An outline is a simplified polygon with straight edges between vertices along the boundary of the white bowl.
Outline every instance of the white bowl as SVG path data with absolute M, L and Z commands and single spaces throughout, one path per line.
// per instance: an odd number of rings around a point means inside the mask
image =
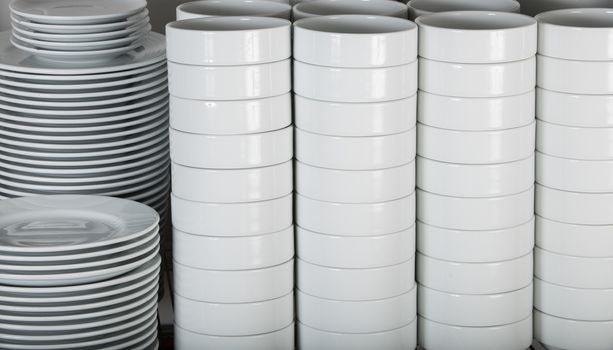
M 192 65 L 249 65 L 274 62 L 286 59 L 291 56 L 291 23 L 286 20 L 274 18 L 254 17 L 213 17 L 190 19 L 166 24 L 167 46 L 167 56 L 169 61 L 176 63 Z M 242 4 L 255 3 L 262 5 L 277 7 L 286 7 L 286 5 L 256 0 L 212 0 L 189 3 L 178 7 L 177 12 L 182 12 L 181 7 L 206 6 L 229 6 L 231 2 L 235 7 L 237 2 Z
M 201 235 L 216 236 L 251 236 L 280 231 L 293 223 L 293 198 L 291 194 L 275 199 L 265 201 L 245 203 L 214 203 L 198 202 L 184 199 L 172 194 L 171 198 L 172 206 L 172 222 L 174 227 L 184 232 Z
M 221 237 L 193 235 L 174 229 L 173 234 L 173 257 L 177 262 L 194 268 L 225 271 L 258 269 L 275 266 L 286 262 L 294 257 L 294 227 L 290 226 L 284 230 L 259 236 L 237 237 Z
M 238 169 L 264 167 L 287 162 L 293 158 L 293 126 L 282 129 L 263 133 L 239 135 L 206 135 L 182 132 L 171 128 L 169 132 L 170 144 L 170 156 L 173 162 L 190 167 L 214 169 Z
M 602 61 L 613 60 L 613 44 L 610 39 L 613 35 L 613 13 L 609 9 L 599 8 L 592 9 L 564 9 L 542 13 L 537 16 L 539 31 L 539 53 L 545 56 L 565 59 Z M 581 7 L 601 7 L 600 6 L 588 6 Z
M 411 63 L 417 59 L 417 26 L 412 22 L 396 18 L 384 16 L 360 15 L 342 15 L 336 16 L 313 17 L 294 23 L 294 59 L 311 64 L 335 67 L 371 67 L 394 66 Z M 358 1 L 352 0 L 351 5 L 355 8 L 361 4 L 373 5 L 373 1 Z M 309 6 L 305 3 L 296 7 L 305 7 L 322 4 L 310 2 Z M 338 1 L 334 3 L 348 3 L 348 1 Z M 332 3 L 326 0 L 325 4 Z
M 294 259 L 285 263 L 268 268 L 258 269 L 227 271 L 199 269 L 181 264 L 175 261 L 173 265 L 173 291 L 182 296 L 191 300 L 218 303 L 245 303 L 269 300 L 281 297 L 293 291 L 294 283 Z
M 451 325 L 473 327 L 486 327 L 499 326 L 519 322 L 530 316 L 533 309 L 533 283 L 519 290 L 497 294 L 474 295 L 466 294 L 450 294 L 418 285 L 418 314 L 427 319 L 436 322 Z
M 331 169 L 348 170 L 365 170 L 382 169 L 400 166 L 413 161 L 416 155 L 416 127 L 405 132 L 391 135 L 364 137 L 349 137 L 331 136 L 312 133 L 296 128 L 295 139 L 295 149 L 296 159 L 304 164 Z
M 550 188 L 540 185 L 536 185 L 535 206 L 535 210 L 537 214 L 545 218 L 556 221 L 573 224 L 594 225 L 609 225 L 613 224 L 613 218 L 611 214 L 613 211 L 613 193 L 589 193 L 562 191 Z
M 495 294 L 518 290 L 528 286 L 533 280 L 533 254 L 531 253 L 517 259 L 488 263 L 461 263 L 436 259 L 417 253 L 417 280 L 420 284 L 432 289 L 444 292 L 462 294 Z
M 601 193 L 604 192 L 613 192 L 613 160 L 603 161 L 577 160 L 550 156 L 543 153 L 537 152 L 537 166 L 536 179 L 538 183 L 548 187 L 567 191 Z
M 412 258 L 415 253 L 415 225 L 410 228 L 399 232 L 377 236 L 338 236 L 313 232 L 300 227 L 296 227 L 296 243 L 297 249 L 296 253 L 299 258 L 307 262 L 323 266 L 339 268 L 375 268 L 399 264 Z
M 168 81 L 170 94 L 182 98 L 204 100 L 237 100 L 263 98 L 281 95 L 287 93 L 291 90 L 291 64 L 289 59 L 275 62 L 253 65 L 231 66 L 200 66 L 180 64 L 168 61 Z
M 419 26 L 419 55 L 425 58 L 439 61 L 469 63 L 484 63 L 509 62 L 522 60 L 535 56 L 537 49 L 537 24 L 534 18 L 514 13 L 477 11 L 464 11 L 437 13 L 417 18 L 416 22 Z M 504 2 L 509 5 L 515 5 L 519 11 L 519 4 L 513 0 L 496 0 L 500 3 Z M 437 0 L 428 0 L 426 6 L 445 6 L 442 4 L 437 4 Z M 412 6 L 421 0 L 413 0 L 408 5 Z M 462 2 L 455 0 L 458 7 L 462 7 Z M 467 7 L 472 6 L 468 2 Z
M 534 282 L 534 307 L 540 311 L 553 316 L 567 319 L 587 321 L 609 321 L 613 320 L 613 289 L 598 289 L 574 288 L 561 286 L 543 281 L 537 278 Z
M 305 18 L 319 16 L 342 15 L 359 15 L 385 16 L 396 17 L 406 19 L 408 16 L 408 9 L 404 4 L 393 1 L 367 0 L 317 0 L 313 1 L 306 1 L 296 4 L 293 8 L 292 16 L 295 21 Z
M 281 330 L 292 324 L 294 317 L 294 301 L 293 292 L 280 298 L 271 300 L 254 303 L 225 304 L 200 302 L 188 299 L 176 294 L 174 296 L 175 324 L 184 329 L 192 332 L 218 336 L 242 336 L 263 334 Z
M 373 350 L 371 349 L 384 350 L 415 349 L 417 345 L 417 319 L 414 319 L 412 322 L 405 326 L 393 330 L 374 333 L 338 333 L 328 332 L 309 327 L 301 323 L 298 323 L 297 333 L 298 341 L 298 348 L 302 350 L 337 350 L 341 349 L 362 350 Z
M 442 324 L 419 317 L 418 324 L 418 334 L 420 345 L 426 349 L 480 350 L 489 350 L 493 349 L 502 350 L 518 350 L 529 349 L 533 341 L 532 334 L 532 315 L 524 320 L 516 323 L 506 325 L 489 327 L 465 327 Z
M 485 198 L 474 198 L 443 196 L 420 190 L 417 191 L 417 219 L 427 224 L 443 228 L 462 230 L 495 230 L 508 228 L 520 225 L 532 219 L 534 212 L 534 189 L 530 188 L 529 190 L 509 196 Z
M 613 73 L 613 61 L 585 61 L 562 59 L 537 55 L 538 66 L 537 75 L 537 80 L 538 86 L 544 89 L 567 93 L 582 94 L 591 94 L 600 95 L 613 94 L 613 84 L 609 78 Z
M 439 12 L 458 11 L 487 11 L 510 12 L 514 12 L 515 13 L 520 11 L 520 4 L 514 0 L 490 0 L 486 1 L 478 0 L 464 0 L 460 1 L 454 0 L 414 0 L 406 2 L 409 8 L 409 18 L 413 20 L 421 16 Z
M 339 236 L 377 236 L 402 231 L 414 225 L 415 221 L 415 192 L 407 196 L 393 201 L 365 204 L 351 204 L 320 201 L 296 194 L 296 221 L 303 228 L 316 232 Z
M 400 264 L 384 267 L 363 269 L 359 268 L 335 268 L 312 264 L 300 259 L 296 259 L 296 287 L 301 291 L 311 296 L 338 301 L 352 301 L 357 302 L 383 299 L 397 296 L 408 292 L 415 287 L 415 258 Z
M 378 136 L 395 134 L 405 132 L 415 127 L 416 121 L 416 115 L 417 95 L 402 99 L 387 102 L 367 103 L 347 103 L 331 102 L 309 99 L 295 94 L 294 98 L 295 110 L 295 121 L 296 127 L 305 131 L 326 135 L 343 136 Z
M 306 197 L 323 201 L 342 203 L 375 203 L 399 199 L 407 196 L 414 192 L 415 186 L 415 161 L 398 167 L 378 170 L 338 170 L 315 167 L 299 162 L 295 163 L 296 180 L 295 184 L 297 192 Z
M 532 251 L 534 244 L 534 218 L 525 223 L 511 228 L 496 230 L 472 231 L 451 230 L 425 224 L 421 222 L 417 222 L 417 250 L 423 254 L 437 259 L 460 262 L 473 263 L 494 262 L 514 259 L 525 255 Z
M 174 328 L 175 334 L 175 349 L 179 350 L 206 349 L 221 349 L 244 350 L 284 350 L 294 348 L 295 339 L 294 332 L 295 334 L 294 323 L 281 330 L 269 333 L 247 336 L 215 336 L 191 332 L 184 329 L 175 324 Z
M 536 246 L 534 253 L 535 257 L 534 275 L 544 281 L 562 286 L 578 288 L 595 289 L 613 289 L 613 258 L 592 258 L 563 255 L 547 251 Z
M 292 161 L 268 167 L 248 169 L 220 170 L 202 169 L 187 167 L 175 163 L 171 163 L 173 193 L 177 196 L 187 200 L 202 202 L 225 203 L 238 203 L 264 201 L 283 197 L 291 193 L 293 189 L 293 172 Z
M 555 317 L 536 310 L 534 312 L 534 335 L 537 340 L 545 345 L 562 349 L 573 349 L 606 350 L 610 349 L 613 342 L 613 321 L 603 322 L 581 321 L 567 319 Z
M 379 102 L 396 100 L 410 97 L 416 93 L 418 76 L 417 75 L 418 62 L 416 60 L 411 63 L 392 67 L 362 68 L 338 68 L 313 65 L 294 60 L 294 92 L 301 96 L 313 99 L 338 102 Z M 385 0 L 371 0 L 379 3 Z
M 183 20 L 195 18 L 220 16 L 240 16 L 263 17 L 275 17 L 289 20 L 291 16 L 291 6 L 288 4 L 274 1 L 254 0 L 208 0 L 204 1 L 195 1 L 181 4 L 176 9 L 176 16 L 177 20 Z
M 184 99 L 170 95 L 170 124 L 172 128 L 180 131 L 200 134 L 223 135 L 252 134 L 282 129 L 290 125 L 292 121 L 292 113 L 291 92 L 282 95 L 266 98 L 250 100 L 224 101 L 215 101 Z
M 468 164 L 492 164 L 510 162 L 525 159 L 533 155 L 535 147 L 535 135 L 536 123 L 534 122 L 526 126 L 510 129 L 490 131 L 461 131 L 437 128 L 419 124 L 417 128 L 418 133 L 417 150 L 418 154 L 425 158 L 446 162 Z
M 613 127 L 613 113 L 609 112 L 613 109 L 613 95 L 598 95 L 570 94 L 558 92 L 537 88 L 537 117 L 543 121 L 555 124 L 580 127 L 591 127 L 598 128 Z
M 566 255 L 584 257 L 613 257 L 613 225 L 584 225 L 570 224 L 549 220 L 538 215 L 536 218 L 536 245 L 546 250 L 556 253 Z M 593 243 L 598 241 L 598 245 Z
M 534 183 L 535 162 L 534 155 L 522 160 L 498 164 L 459 164 L 436 161 L 421 157 L 417 157 L 417 187 L 425 191 L 438 194 L 457 197 L 494 197 L 511 195 L 525 191 L 533 187 Z
M 522 13 L 524 13 L 533 16 L 546 11 L 571 8 L 604 8 L 611 7 L 611 2 L 608 0 L 583 0 L 579 1 L 573 0 L 541 0 L 537 1 L 531 0 L 520 0 Z
M 419 58 L 419 89 L 434 94 L 462 97 L 500 97 L 516 95 L 526 93 L 534 89 L 536 84 L 536 59 L 532 57 L 524 60 L 504 63 L 476 64 L 469 64 L 437 61 L 424 58 Z
M 297 289 L 296 294 L 297 301 L 296 306 L 297 316 L 301 323 L 313 328 L 325 331 L 341 333 L 373 333 L 387 331 L 402 327 L 410 323 L 416 317 L 416 299 L 417 289 L 415 285 L 410 292 L 392 298 L 369 301 L 338 301 L 313 297 Z
M 613 160 L 613 128 L 589 128 L 565 126 L 549 123 L 542 121 L 538 121 L 537 126 L 537 149 L 543 153 L 554 156 L 565 158 L 588 160 Z

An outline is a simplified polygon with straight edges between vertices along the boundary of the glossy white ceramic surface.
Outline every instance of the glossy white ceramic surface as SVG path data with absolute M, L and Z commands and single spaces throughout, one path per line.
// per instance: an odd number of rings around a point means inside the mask
M 415 259 L 411 258 L 405 262 L 395 265 L 383 267 L 363 269 L 359 268 L 339 268 L 323 266 L 310 263 L 300 259 L 296 259 L 296 287 L 302 292 L 319 298 L 330 299 L 336 301 L 350 301 L 357 302 L 377 300 L 393 297 L 409 292 L 415 285 Z
M 266 301 L 251 303 L 228 304 L 218 303 L 208 303 L 191 300 L 175 294 L 175 322 L 178 327 L 197 333 L 221 336 L 240 336 L 264 334 L 280 330 L 292 324 L 294 315 L 293 308 L 294 303 L 293 292 L 280 298 Z
M 462 131 L 437 128 L 419 124 L 417 128 L 418 134 L 417 150 L 419 155 L 425 158 L 445 162 L 467 164 L 492 164 L 518 161 L 532 156 L 535 148 L 535 136 L 536 122 L 522 127 L 491 131 Z
M 341 349 L 364 350 L 378 349 L 383 350 L 414 349 L 417 345 L 417 319 L 414 319 L 412 322 L 405 326 L 393 330 L 373 333 L 340 333 L 328 332 L 309 327 L 301 323 L 298 324 L 298 345 L 301 350 L 336 350 Z
M 313 328 L 331 332 L 346 333 L 371 333 L 387 331 L 405 326 L 415 318 L 416 312 L 416 299 L 417 289 L 415 285 L 410 292 L 392 298 L 368 301 L 338 301 L 311 296 L 299 290 L 296 291 L 297 304 L 296 305 L 298 317 L 302 323 Z
M 602 350 L 608 349 L 613 342 L 613 321 L 601 322 L 579 321 L 555 317 L 539 311 L 535 309 L 534 314 L 534 334 L 535 338 L 546 346 L 550 346 L 562 349 L 579 349 Z
M 143 10 L 147 5 L 146 1 L 142 0 L 135 0 L 123 1 L 113 0 L 100 4 L 94 0 L 84 0 L 78 6 L 74 6 L 70 1 L 57 1 L 53 3 L 48 3 L 44 1 L 32 0 L 21 0 L 10 3 L 11 13 L 27 19 L 34 22 L 45 23 L 74 24 L 90 24 L 114 22 L 118 22 L 130 16 Z
M 283 197 L 292 192 L 293 186 L 293 170 L 292 161 L 268 167 L 248 169 L 222 170 L 201 169 L 182 166 L 176 163 L 172 163 L 172 170 L 173 192 L 179 197 L 189 200 L 200 202 L 227 203 L 238 203 L 262 201 Z
M 323 266 L 339 268 L 371 268 L 382 267 L 399 264 L 412 258 L 415 253 L 415 226 L 408 229 L 394 233 L 376 236 L 338 236 L 313 232 L 300 227 L 296 227 L 296 243 L 297 249 L 296 253 L 299 258 L 309 263 Z
M 291 15 L 291 6 L 286 3 L 274 1 L 254 0 L 207 0 L 205 1 L 196 1 L 180 4 L 176 10 L 176 16 L 177 20 L 182 20 L 205 17 L 228 16 L 272 17 L 275 17 L 289 20 Z
M 172 194 L 171 198 L 173 210 L 172 215 L 173 226 L 184 232 L 195 234 L 213 236 L 246 236 L 259 235 L 279 231 L 291 225 L 293 221 L 293 199 L 291 194 L 278 198 L 266 201 L 239 203 L 210 203 L 187 200 Z
M 517 61 L 527 59 L 535 55 L 537 50 L 537 25 L 534 18 L 514 13 L 477 11 L 459 11 L 453 12 L 438 13 L 417 18 L 416 22 L 419 26 L 419 53 L 421 57 L 439 61 L 466 63 L 488 63 Z M 441 0 L 428 0 L 431 6 L 436 6 L 436 2 Z M 418 3 L 422 0 L 412 0 L 408 6 Z M 507 0 L 509 4 L 519 5 L 513 0 Z M 461 7 L 463 2 L 455 1 Z
M 526 349 L 530 347 L 533 341 L 532 334 L 532 316 L 516 323 L 506 325 L 489 327 L 464 327 L 449 325 L 435 322 L 419 316 L 418 327 L 420 345 L 428 349 L 480 350 L 488 350 L 496 348 L 502 350 L 515 350 Z
M 295 128 L 295 158 L 300 162 L 314 166 L 325 168 L 348 170 L 361 170 L 382 169 L 400 166 L 413 161 L 416 155 L 416 127 L 408 131 L 391 135 L 364 137 L 344 137 L 323 135 L 309 132 Z
M 537 65 L 538 63 L 537 78 L 538 86 L 548 90 L 569 93 L 602 95 L 613 94 L 613 84 L 609 78 L 613 73 L 613 61 L 584 61 L 554 58 L 541 55 L 537 55 Z
M 415 184 L 415 161 L 395 168 L 375 170 L 338 170 L 315 167 L 299 162 L 295 162 L 296 182 L 296 191 L 306 197 L 324 201 L 340 203 L 374 203 L 395 200 L 405 197 L 414 192 Z
M 431 94 L 421 90 L 418 94 L 418 121 L 423 124 L 437 128 L 470 131 L 485 131 L 509 129 L 524 126 L 533 122 L 535 115 L 535 92 L 532 90 L 527 93 L 504 97 L 480 98 L 467 98 Z
M 598 95 L 570 94 L 558 92 L 537 88 L 537 116 L 540 120 L 551 123 L 569 126 L 584 127 L 609 127 L 613 126 L 613 96 L 609 95 Z
M 535 160 L 533 155 L 525 159 L 513 162 L 497 164 L 459 164 L 436 161 L 421 157 L 417 157 L 417 187 L 428 192 L 450 196 L 461 197 L 471 197 L 476 198 L 506 196 L 522 192 L 533 187 L 534 182 Z
M 539 14 L 536 18 L 539 23 L 539 53 L 545 56 L 567 59 L 595 61 L 613 60 L 613 44 L 609 41 L 613 31 L 613 14 L 610 9 L 601 8 L 585 9 L 562 9 Z M 581 7 L 603 7 L 601 6 L 591 6 L 583 3 Z
M 175 130 L 200 134 L 221 135 L 230 135 L 259 133 L 282 129 L 290 125 L 292 120 L 292 111 L 291 94 L 287 93 L 282 95 L 259 99 L 228 101 L 220 101 L 185 99 L 170 95 L 170 125 Z
M 533 313 L 533 286 L 531 282 L 529 285 L 519 290 L 496 294 L 473 295 L 467 294 L 454 294 L 442 292 L 418 284 L 418 315 L 432 321 L 448 325 L 472 327 L 484 327 L 501 326 L 522 321 Z
M 175 261 L 173 265 L 173 291 L 179 295 L 193 300 L 220 303 L 247 303 L 275 299 L 283 296 L 291 292 L 294 286 L 294 263 L 293 259 L 282 264 L 267 268 L 259 269 L 224 271 L 199 269 L 181 264 Z
M 173 254 L 175 261 L 181 264 L 196 268 L 214 270 L 242 270 L 257 269 L 275 266 L 286 262 L 294 256 L 294 227 L 290 226 L 284 230 L 259 236 L 239 237 L 221 237 L 193 235 L 174 229 L 173 234 Z
M 583 257 L 613 257 L 613 237 L 611 233 L 613 229 L 613 225 L 587 225 L 569 224 L 551 220 L 538 216 L 536 218 L 536 245 L 548 251 L 564 255 Z M 593 244 L 593 242 L 599 242 L 599 244 Z
M 290 326 L 274 332 L 248 336 L 216 336 L 192 332 L 184 329 L 177 325 L 174 326 L 175 338 L 175 343 L 174 345 L 177 350 L 186 350 L 198 348 L 246 350 L 283 350 L 293 348 L 295 341 L 295 328 L 293 322 Z
M 183 132 L 171 128 L 169 133 L 170 143 L 170 156 L 173 162 L 186 166 L 211 169 L 239 169 L 264 167 L 287 162 L 293 158 L 293 127 L 287 127 L 283 129 L 262 133 L 238 135 L 207 135 Z
M 296 127 L 304 131 L 326 135 L 345 136 L 377 136 L 395 134 L 405 132 L 415 127 L 416 115 L 417 95 L 393 101 L 369 103 L 348 103 L 332 102 L 310 99 L 295 94 L 294 99 L 294 113 Z
M 320 100 L 339 102 L 380 102 L 396 100 L 406 98 L 415 94 L 417 90 L 417 71 L 418 65 L 417 60 L 411 63 L 392 67 L 360 68 L 340 68 L 320 66 L 303 63 L 299 61 L 294 61 L 294 90 L 296 94 L 305 97 Z
M 387 234 L 402 231 L 414 225 L 415 221 L 415 192 L 398 200 L 376 203 L 355 204 L 320 201 L 296 194 L 296 222 L 303 228 L 316 232 L 339 236 L 374 236 Z
M 565 158 L 587 160 L 613 160 L 613 128 L 596 128 L 574 127 L 555 124 L 542 121 L 537 121 L 537 149 L 543 153 L 553 156 Z
M 594 289 L 566 287 L 546 282 L 537 278 L 534 283 L 535 308 L 540 311 L 553 316 L 567 319 L 587 321 L 608 321 L 613 320 L 613 289 Z
M 613 193 L 590 193 L 562 191 L 536 184 L 535 209 L 537 214 L 548 219 L 560 222 L 573 224 L 596 225 L 608 225 L 613 224 L 613 219 L 610 214 L 613 209 Z
M 537 163 L 537 172 L 536 178 L 538 183 L 551 188 L 569 191 L 598 193 L 607 192 L 613 192 L 613 161 L 601 161 L 579 160 L 555 157 L 538 152 L 536 155 Z
M 414 23 L 401 19 L 384 16 L 352 15 L 340 15 L 310 18 L 294 23 L 294 59 L 306 63 L 325 66 L 338 67 L 373 67 L 394 66 L 411 63 L 417 58 L 417 27 Z M 367 4 L 372 5 L 373 1 L 352 1 L 350 5 L 357 6 Z
M 409 8 L 409 19 L 414 20 L 420 16 L 426 15 L 439 12 L 456 11 L 488 11 L 511 12 L 520 12 L 520 4 L 514 0 L 497 0 L 484 2 L 479 0 L 465 0 L 461 1 L 453 0 L 411 0 L 413 1 L 406 1 Z
M 183 98 L 205 100 L 235 100 L 265 98 L 285 94 L 291 90 L 291 64 L 289 58 L 276 62 L 253 65 L 231 66 L 201 66 L 180 64 L 169 61 L 168 66 L 169 91 L 172 95 Z
M 473 263 L 494 262 L 514 259 L 528 254 L 534 248 L 534 218 L 525 223 L 511 228 L 496 230 L 468 231 L 446 229 L 425 224 L 421 222 L 417 222 L 417 250 L 423 254 L 437 259 L 460 262 Z
M 461 263 L 436 259 L 417 253 L 417 280 L 420 284 L 432 289 L 444 292 L 463 294 L 495 294 L 518 290 L 527 286 L 532 282 L 533 274 L 533 254 L 531 253 L 517 259 L 487 263 Z
M 168 60 L 176 63 L 192 65 L 250 65 L 274 62 L 286 59 L 291 56 L 290 22 L 284 19 L 256 17 L 223 17 L 198 18 L 169 23 L 166 27 Z M 235 5 L 236 0 L 227 1 L 206 1 L 184 4 L 183 7 L 196 5 L 199 6 L 228 6 Z M 277 3 L 255 0 L 238 0 L 246 4 L 257 2 L 266 6 L 285 6 Z M 181 5 L 176 11 L 181 11 Z
M 348 14 L 354 14 L 385 16 L 396 17 L 406 19 L 408 16 L 408 9 L 404 4 L 393 1 L 365 0 L 316 0 L 312 1 L 303 1 L 293 6 L 292 16 L 295 21 L 305 18 L 319 16 L 341 15 Z
M 534 272 L 535 276 L 544 281 L 562 286 L 578 288 L 603 289 L 613 289 L 613 262 L 613 258 L 597 258 L 577 257 L 559 254 L 550 252 L 537 247 L 534 252 L 535 258 L 535 263 Z
M 422 222 L 439 227 L 451 229 L 466 230 L 497 230 L 516 226 L 528 222 L 534 215 L 534 189 L 530 188 L 526 191 L 516 194 L 507 196 L 486 198 L 470 198 L 443 196 L 420 190 L 417 191 L 417 218 Z
M 477 64 L 446 62 L 437 61 L 424 58 L 419 58 L 419 89 L 434 94 L 463 97 L 499 97 L 516 95 L 526 93 L 534 89 L 536 84 L 536 60 L 533 56 L 524 60 L 502 63 Z

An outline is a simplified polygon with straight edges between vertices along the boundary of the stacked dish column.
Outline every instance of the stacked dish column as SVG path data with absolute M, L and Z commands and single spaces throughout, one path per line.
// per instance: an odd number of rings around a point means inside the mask
M 423 16 L 417 19 L 420 32 L 420 66 L 418 118 L 417 201 L 417 263 L 419 330 L 419 343 L 428 350 L 449 349 L 527 349 L 532 342 L 532 284 L 534 232 L 533 206 L 535 127 L 534 117 L 536 32 L 536 21 L 532 18 L 512 13 L 467 11 L 441 13 Z
M 297 244 L 297 311 L 299 321 L 299 346 L 302 350 L 343 349 L 383 349 L 416 348 L 416 287 L 414 279 L 415 227 L 415 199 L 414 188 L 416 141 L 415 117 L 417 78 L 417 26 L 410 21 L 398 18 L 355 15 L 312 17 L 295 22 L 294 60 L 296 130 Z
M 293 280 L 294 235 L 292 205 L 293 177 L 293 129 L 291 125 L 291 23 L 284 19 L 255 17 L 211 17 L 174 22 L 167 26 L 171 101 L 171 148 L 173 193 L 175 342 L 177 349 L 294 349 Z
M 613 77 L 613 41 L 613 12 L 605 9 L 577 9 L 546 12 L 539 15 L 538 97 L 536 210 L 537 214 L 535 262 L 535 338 L 548 346 L 567 349 L 613 349 Z

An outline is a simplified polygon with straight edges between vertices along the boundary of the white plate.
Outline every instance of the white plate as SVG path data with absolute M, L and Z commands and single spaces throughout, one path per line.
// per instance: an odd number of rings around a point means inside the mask
M 107 32 L 125 29 L 130 27 L 145 20 L 149 23 L 149 10 L 146 8 L 141 11 L 130 16 L 122 20 L 109 22 L 110 23 L 86 24 L 57 24 L 39 23 L 35 21 L 31 21 L 25 18 L 15 14 L 11 14 L 10 17 L 12 22 L 34 31 L 51 34 L 90 34 Z
M 106 23 L 114 21 L 120 21 L 144 9 L 147 5 L 146 0 L 109 0 L 101 2 L 97 0 L 79 0 L 77 7 L 73 0 L 56 0 L 52 2 L 41 0 L 16 0 L 10 4 L 10 8 L 11 12 L 18 15 L 39 23 L 64 24 L 88 24 Z

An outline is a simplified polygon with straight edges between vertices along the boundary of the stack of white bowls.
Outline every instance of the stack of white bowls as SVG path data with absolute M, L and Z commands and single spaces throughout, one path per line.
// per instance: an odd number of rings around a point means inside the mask
M 191 19 L 194 18 L 220 16 L 245 16 L 268 17 L 274 17 L 286 19 L 290 20 L 292 7 L 286 3 L 267 0 L 204 0 L 185 3 L 177 7 L 176 12 L 176 16 L 177 20 Z
M 613 7 L 613 0 L 538 0 L 518 0 L 521 4 L 521 12 L 530 16 L 534 16 L 542 12 L 561 9 L 582 8 L 609 8 Z
M 537 214 L 535 264 L 535 337 L 547 346 L 568 349 L 613 349 L 613 79 L 611 73 L 613 69 L 613 11 L 605 9 L 574 9 L 547 12 L 537 16 L 539 23 L 539 67 L 538 80 L 537 173 L 536 210 Z
M 294 344 L 293 275 L 294 237 L 292 207 L 293 175 L 293 129 L 291 125 L 291 23 L 285 19 L 257 17 L 207 17 L 174 22 L 167 26 L 169 83 L 171 96 L 171 156 L 172 162 L 174 247 L 175 337 L 177 349 L 292 349 Z
M 417 19 L 420 32 L 420 85 L 418 113 L 417 207 L 417 278 L 419 285 L 420 344 L 429 350 L 448 349 L 526 349 L 532 342 L 532 284 L 534 232 L 533 206 L 535 127 L 534 117 L 536 32 L 536 21 L 532 18 L 514 13 L 466 11 L 426 15 Z
M 407 2 L 409 13 L 409 18 L 413 20 L 420 16 L 434 13 L 452 11 L 486 11 L 509 12 L 517 13 L 520 12 L 520 5 L 518 1 L 514 0 L 489 0 L 485 1 L 481 0 L 411 0 Z
M 292 14 L 293 20 L 297 20 L 310 17 L 334 15 L 344 15 L 342 14 L 389 16 L 401 18 L 407 18 L 408 14 L 408 10 L 405 4 L 389 0 L 315 0 L 301 2 L 295 5 L 292 10 Z
M 416 140 L 415 117 L 417 81 L 417 26 L 410 21 L 391 17 L 355 15 L 341 15 L 303 19 L 294 24 L 294 62 L 296 127 L 297 245 L 297 311 L 299 321 L 299 347 L 303 350 L 348 349 L 413 349 L 416 344 L 416 287 L 414 279 L 415 224 L 415 152 Z

